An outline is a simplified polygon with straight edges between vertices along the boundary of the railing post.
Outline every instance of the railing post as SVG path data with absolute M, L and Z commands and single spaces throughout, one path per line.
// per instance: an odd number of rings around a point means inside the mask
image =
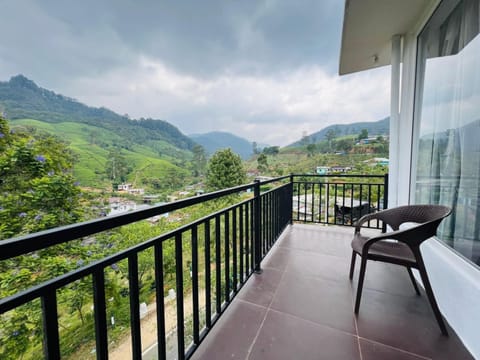
M 383 209 L 387 209 L 388 207 L 388 187 L 389 175 L 387 172 L 384 176 L 384 190 L 383 205 Z M 386 225 L 384 222 L 382 225 L 382 232 L 385 233 L 386 231 Z
M 288 193 L 287 205 L 288 207 L 288 221 L 291 226 L 293 223 L 293 182 L 294 176 L 292 172 L 290 175 L 290 185 Z
M 255 262 L 254 267 L 254 271 L 258 274 L 262 273 L 261 266 L 261 248 L 262 250 L 261 241 L 261 210 L 260 187 L 260 181 L 255 179 L 254 190 L 254 250 L 254 260 Z

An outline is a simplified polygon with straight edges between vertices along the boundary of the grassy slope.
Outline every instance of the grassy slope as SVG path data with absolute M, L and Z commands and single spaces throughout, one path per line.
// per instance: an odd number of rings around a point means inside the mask
M 123 140 L 122 138 L 108 130 L 90 125 L 72 122 L 48 123 L 31 119 L 19 119 L 10 121 L 13 126 L 31 126 L 56 135 L 62 139 L 70 143 L 70 147 L 78 156 L 78 160 L 74 170 L 74 174 L 78 181 L 84 186 L 102 187 L 107 186 L 109 182 L 105 180 L 105 166 L 108 156 L 109 150 L 96 144 L 121 145 Z M 139 180 L 143 177 L 157 177 L 161 178 L 169 168 L 178 168 L 170 162 L 173 158 L 166 156 L 163 160 L 151 147 L 135 144 L 131 146 L 131 150 L 123 149 L 122 152 L 126 158 L 133 166 L 134 170 L 130 175 L 130 181 Z M 164 149 L 171 148 L 170 144 L 157 142 L 156 149 Z M 91 133 L 95 133 L 95 140 L 93 144 L 90 138 Z M 179 150 L 175 150 L 181 155 L 185 156 L 185 152 Z M 170 154 L 173 149 L 169 149 Z

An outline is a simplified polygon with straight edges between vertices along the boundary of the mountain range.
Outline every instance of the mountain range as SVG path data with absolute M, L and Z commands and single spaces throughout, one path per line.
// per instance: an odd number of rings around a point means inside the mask
M 253 153 L 253 148 L 252 143 L 245 139 L 230 133 L 226 132 L 208 132 L 210 133 L 198 134 L 193 134 L 189 135 L 194 141 L 203 146 L 207 153 L 211 156 L 217 150 L 226 148 L 230 148 L 236 153 L 241 156 L 241 158 L 245 160 L 249 158 Z
M 17 75 L 6 81 L 0 81 L 0 114 L 7 118 L 13 126 L 30 127 L 53 134 L 68 142 L 79 158 L 74 170 L 74 175 L 81 184 L 87 186 L 107 186 L 109 182 L 104 165 L 113 152 L 121 153 L 132 168 L 127 180 L 138 186 L 168 181 L 179 181 L 188 177 L 193 147 L 197 143 L 203 146 L 209 155 L 220 149 L 229 147 L 244 159 L 248 159 L 253 153 L 252 143 L 248 140 L 227 132 L 213 132 L 186 136 L 178 128 L 163 120 L 141 118 L 137 120 L 116 113 L 104 107 L 97 108 L 88 106 L 74 99 L 40 87 L 31 80 L 22 75 Z M 336 136 L 359 134 L 363 129 L 367 129 L 369 135 L 386 135 L 389 131 L 389 118 L 374 122 L 361 122 L 345 125 L 332 125 L 310 135 L 310 141 L 317 142 L 322 141 L 330 130 L 335 131 Z M 302 140 L 300 140 L 288 146 L 299 146 Z
M 308 135 L 309 141 L 313 143 L 317 143 L 323 140 L 326 140 L 326 135 L 331 131 L 335 132 L 336 137 L 351 135 L 356 135 L 360 134 L 363 129 L 367 129 L 369 136 L 385 135 L 389 135 L 389 117 L 373 122 L 359 122 L 348 124 L 337 124 L 328 126 L 317 132 Z M 299 140 L 287 146 L 292 147 L 299 146 L 302 144 L 302 140 Z

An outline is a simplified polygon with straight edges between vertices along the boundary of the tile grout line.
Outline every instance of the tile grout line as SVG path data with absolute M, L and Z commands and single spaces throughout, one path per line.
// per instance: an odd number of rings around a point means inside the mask
M 356 296 L 355 291 L 353 291 L 353 283 L 354 279 L 353 278 L 350 282 L 352 291 L 352 295 L 351 299 L 353 316 L 354 320 L 357 341 L 360 359 L 361 360 L 363 360 L 363 356 L 361 348 L 360 339 L 358 328 L 358 326 L 357 317 L 353 311 L 355 304 L 354 304 Z
M 287 263 L 282 271 L 282 275 L 280 279 L 270 302 L 266 308 L 265 316 L 264 317 L 250 346 L 247 353 L 246 360 L 249 360 L 252 351 L 255 344 L 264 325 L 267 316 L 269 311 L 270 311 L 270 307 L 278 291 L 280 284 L 283 279 L 286 272 L 286 268 L 289 262 L 287 259 Z
M 419 354 L 404 350 L 400 348 L 396 347 L 386 344 L 373 340 L 366 338 L 362 337 L 358 337 L 368 342 L 380 345 L 406 354 L 414 356 L 420 358 L 418 359 L 432 360 L 432 358 L 424 356 Z

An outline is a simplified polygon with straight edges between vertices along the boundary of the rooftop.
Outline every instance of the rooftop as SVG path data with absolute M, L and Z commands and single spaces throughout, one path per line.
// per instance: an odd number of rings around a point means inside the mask
M 250 278 L 194 354 L 192 359 L 303 359 L 390 359 L 403 360 L 426 359 L 473 359 L 450 327 L 448 337 L 442 336 L 425 296 L 416 296 L 406 270 L 398 266 L 369 261 L 359 315 L 354 317 L 353 304 L 357 278 L 350 282 L 348 272 L 351 252 L 349 244 L 354 230 L 346 227 L 296 224 L 287 228 L 262 263 L 263 273 Z M 373 232 L 377 230 L 361 230 Z

